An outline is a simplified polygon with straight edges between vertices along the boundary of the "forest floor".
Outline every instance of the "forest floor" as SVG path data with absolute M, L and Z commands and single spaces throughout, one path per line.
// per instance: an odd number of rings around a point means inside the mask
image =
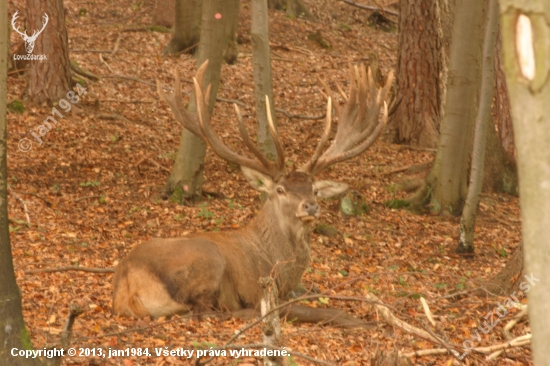
M 66 266 L 113 268 L 135 246 L 154 237 L 175 237 L 198 231 L 229 230 L 245 225 L 261 207 L 257 193 L 249 187 L 239 171 L 208 151 L 205 164 L 206 190 L 222 193 L 225 198 L 208 198 L 192 208 L 160 199 L 160 193 L 172 167 L 182 130 L 152 86 L 122 78 L 105 78 L 87 85 L 87 95 L 44 137 L 42 146 L 29 134 L 51 113 L 50 107 L 25 105 L 26 75 L 11 74 L 9 78 L 9 102 L 22 99 L 26 109 L 23 113 L 8 113 L 9 184 L 15 194 L 9 196 L 11 240 L 17 278 L 22 293 L 24 315 L 36 350 L 58 343 L 71 300 L 83 301 L 88 310 L 75 321 L 72 346 L 78 348 L 126 349 L 135 348 L 201 349 L 223 345 L 234 333 L 251 322 L 236 319 L 195 321 L 176 316 L 169 320 L 129 319 L 112 315 L 112 273 L 60 272 L 28 274 L 28 270 Z M 521 310 L 511 309 L 490 332 L 477 332 L 490 324 L 487 317 L 505 297 L 446 296 L 478 287 L 501 270 L 521 242 L 518 198 L 505 195 L 482 193 L 475 238 L 476 256 L 466 260 L 453 253 L 457 243 L 459 219 L 388 208 L 384 202 L 406 195 L 394 188 L 403 175 L 394 169 L 431 161 L 436 153 L 378 142 L 361 156 L 324 172 L 319 178 L 345 181 L 365 199 L 370 212 L 356 217 L 344 217 L 333 200 L 322 202 L 323 214 L 318 223 L 333 226 L 339 232 L 333 238 L 313 233 L 311 268 L 304 274 L 303 284 L 337 295 L 362 298 L 365 293 L 375 294 L 399 318 L 421 328 L 430 328 L 418 297 L 424 296 L 439 325 L 435 331 L 462 353 L 463 342 L 477 347 L 505 343 L 501 328 Z M 281 12 L 269 12 L 275 106 L 297 115 L 317 116 L 323 114 L 326 104 L 316 77 L 320 77 L 334 87 L 336 82 L 346 85 L 349 64 L 367 60 L 370 52 L 377 51 L 384 76 L 396 66 L 397 33 L 368 27 L 369 12 L 336 0 L 306 1 L 317 20 L 291 19 Z M 101 76 L 121 75 L 171 85 L 175 66 L 181 75 L 185 91 L 189 92 L 197 62 L 189 54 L 162 58 L 161 52 L 172 34 L 144 30 L 151 22 L 153 1 L 65 1 L 70 55 L 81 67 Z M 344 329 L 320 325 L 285 322 L 282 327 L 285 348 L 338 365 L 368 365 L 376 351 L 403 353 L 441 347 L 386 323 L 368 302 L 324 299 L 306 302 L 310 306 L 340 308 L 372 324 L 372 329 Z M 222 66 L 220 97 L 242 101 L 250 130 L 255 127 L 250 35 L 250 1 L 241 3 L 239 62 Z M 324 120 L 290 119 L 278 113 L 278 123 L 289 161 L 296 167 L 310 157 L 322 131 Z M 169 356 L 97 358 L 81 355 L 63 358 L 66 365 L 151 365 L 192 364 L 185 358 Z M 492 361 L 485 361 L 486 354 L 469 353 L 462 363 L 469 365 L 532 365 L 530 347 L 511 348 Z M 232 104 L 217 102 L 213 116 L 215 127 L 229 143 L 239 146 Z M 456 358 L 448 354 L 412 358 L 415 365 L 451 365 Z M 213 359 L 213 365 L 262 365 L 259 357 Z M 237 344 L 261 343 L 261 328 L 254 327 L 235 340 Z M 514 338 L 530 331 L 525 318 L 511 331 Z M 307 36 L 319 32 L 331 45 L 325 49 Z M 18 149 L 18 142 L 26 137 L 35 143 L 27 153 Z M 25 8 L 24 1 L 9 1 L 10 14 Z M 309 365 L 313 362 L 293 356 L 294 364 Z M 21 200 L 26 204 L 31 225 L 27 225 Z M 17 34 L 12 34 L 12 46 L 21 41 Z M 395 12 L 397 5 L 379 1 Z M 118 50 L 111 55 L 118 38 Z

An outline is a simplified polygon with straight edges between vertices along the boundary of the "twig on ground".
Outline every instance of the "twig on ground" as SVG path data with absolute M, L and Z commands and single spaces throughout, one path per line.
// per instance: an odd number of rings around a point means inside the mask
M 42 197 L 35 193 L 31 192 L 27 192 L 23 194 L 30 195 L 34 196 L 38 198 L 46 203 L 48 207 L 52 207 L 53 205 L 53 203 L 46 199 Z
M 94 198 L 100 198 L 103 196 L 99 195 L 89 195 L 91 196 L 86 196 L 74 199 L 73 201 L 76 202 L 87 199 Z
M 69 309 L 69 313 L 65 323 L 65 325 L 61 333 L 61 338 L 60 342 L 61 344 L 61 348 L 66 351 L 69 347 L 72 336 L 72 329 L 76 318 L 80 315 L 85 312 L 84 306 L 73 301 L 70 305 Z M 56 356 L 45 364 L 53 366 L 57 366 L 61 365 L 62 357 L 60 356 Z
M 120 41 L 122 36 L 122 31 L 118 36 L 115 42 L 114 48 L 113 49 L 110 55 L 112 58 L 114 55 L 117 51 L 118 50 Z
M 318 120 L 322 119 L 326 117 L 326 113 L 323 114 L 318 116 L 309 116 L 298 114 L 292 114 L 284 109 L 276 108 L 275 107 L 275 111 L 283 114 L 290 119 L 295 119 L 314 120 Z
M 79 66 L 77 65 L 75 61 L 71 61 L 70 63 L 71 67 L 71 71 L 72 69 L 76 74 L 81 75 L 89 79 L 94 81 L 98 81 L 99 79 L 100 78 L 96 75 L 88 71 L 83 69 Z
M 135 104 L 139 104 L 143 103 L 144 104 L 150 103 L 154 103 L 157 101 L 139 100 L 125 100 L 105 99 L 101 99 L 103 100 L 99 100 L 99 102 L 104 103 L 124 103 Z
M 97 117 L 98 118 L 110 120 L 121 120 L 128 123 L 131 123 L 131 121 L 125 117 L 121 115 L 115 114 L 98 114 Z
M 171 170 L 161 165 L 155 161 L 151 158 L 147 158 L 146 160 L 157 166 L 159 168 L 169 173 L 171 173 Z
M 113 73 L 113 70 L 111 68 L 103 58 L 101 52 L 99 55 L 99 59 L 101 63 L 105 65 L 108 70 L 112 73 Z
M 428 304 L 424 297 L 420 297 L 420 301 L 423 307 L 423 309 L 427 318 L 433 327 L 437 326 L 436 325 L 431 312 L 429 308 Z
M 506 326 L 503 328 L 502 332 L 504 336 L 507 340 L 512 340 L 513 338 L 510 332 L 513 327 L 528 313 L 528 308 L 526 305 L 525 308 L 521 310 L 518 314 L 516 314 L 512 320 L 508 322 Z
M 61 266 L 63 267 L 45 268 L 32 270 L 28 270 L 24 271 L 25 274 L 48 273 L 54 272 L 73 271 L 77 271 L 97 273 L 114 273 L 114 268 L 93 268 L 89 267 L 71 266 Z
M 390 14 L 395 16 L 399 16 L 399 13 L 395 11 L 383 8 L 382 6 L 371 6 L 358 3 L 354 2 L 350 0 L 342 0 L 346 3 L 353 6 L 363 9 L 367 10 L 378 11 L 378 10 L 384 13 Z
M 492 353 L 495 351 L 505 350 L 505 349 L 523 346 L 530 343 L 532 336 L 531 334 L 526 334 L 507 342 L 491 346 L 485 347 L 478 347 L 470 349 L 469 348 L 469 352 L 484 353 L 482 354 Z M 446 354 L 450 352 L 446 349 L 440 349 L 430 349 L 420 350 L 404 354 L 400 354 L 400 356 L 407 357 L 420 356 L 435 355 Z M 491 354 L 486 359 L 487 361 L 491 357 L 496 357 Z
M 27 222 L 27 223 L 30 227 L 31 224 L 27 206 L 25 202 L 18 194 L 14 192 L 12 188 L 8 185 L 8 189 L 11 195 L 19 201 L 22 206 L 23 207 Z

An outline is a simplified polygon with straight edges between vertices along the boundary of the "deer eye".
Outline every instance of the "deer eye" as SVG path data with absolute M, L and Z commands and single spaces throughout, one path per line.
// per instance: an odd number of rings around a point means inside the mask
M 313 193 L 316 197 L 319 192 L 319 190 L 318 189 L 314 189 Z
M 277 189 L 277 193 L 282 194 L 286 193 L 285 192 L 283 188 L 282 187 L 278 187 Z

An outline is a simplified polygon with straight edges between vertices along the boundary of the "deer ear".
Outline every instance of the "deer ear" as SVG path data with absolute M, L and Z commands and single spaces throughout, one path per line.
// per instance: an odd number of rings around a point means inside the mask
M 243 166 L 241 166 L 241 170 L 248 182 L 254 189 L 265 192 L 269 193 L 273 185 L 273 181 L 271 177 L 268 176 L 253 169 Z
M 317 181 L 313 183 L 314 189 L 318 190 L 317 196 L 321 198 L 329 198 L 344 192 L 349 188 L 349 185 L 345 183 L 337 182 L 326 180 L 320 180 L 322 181 Z

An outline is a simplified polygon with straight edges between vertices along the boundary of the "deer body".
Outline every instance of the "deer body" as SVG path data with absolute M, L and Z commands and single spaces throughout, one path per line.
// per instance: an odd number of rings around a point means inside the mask
M 320 215 L 314 192 L 325 197 L 342 192 L 348 188 L 346 184 L 327 181 L 313 182 L 307 174 L 294 172 L 279 183 L 271 182 L 269 178 L 253 171 L 243 169 L 251 181 L 262 179 L 262 185 L 256 185 L 258 189 L 270 190 L 270 196 L 259 214 L 244 229 L 223 233 L 218 232 L 196 233 L 183 238 L 155 239 L 137 246 L 117 267 L 115 274 L 115 287 L 114 308 L 116 313 L 137 317 L 149 315 L 158 317 L 191 310 L 199 313 L 212 307 L 232 311 L 255 306 L 261 300 L 262 292 L 257 282 L 260 277 L 272 275 L 276 278 L 281 297 L 285 297 L 299 285 L 302 275 L 310 261 L 310 234 L 311 218 Z
M 323 152 L 330 133 L 332 105 L 329 97 L 325 130 L 311 160 L 297 171 L 287 172 L 282 143 L 269 114 L 269 100 L 266 100 L 269 125 L 277 151 L 277 161 L 269 161 L 250 140 L 237 107 L 240 133 L 244 143 L 256 159 L 238 154 L 225 145 L 213 131 L 208 110 L 209 87 L 204 90 L 201 84 L 208 61 L 199 68 L 194 82 L 198 116 L 190 115 L 183 106 L 179 78 L 176 72 L 175 94 L 166 95 L 158 82 L 158 93 L 169 104 L 176 119 L 190 131 L 208 142 L 218 155 L 227 160 L 238 164 L 251 187 L 268 194 L 268 198 L 259 214 L 244 228 L 230 232 L 195 233 L 182 238 L 154 239 L 137 246 L 117 266 L 114 277 L 114 311 L 118 314 L 137 317 L 149 316 L 157 317 L 192 311 L 198 315 L 213 308 L 232 311 L 258 306 L 263 294 L 258 281 L 260 277 L 271 276 L 276 279 L 280 297 L 286 298 L 297 288 L 310 261 L 310 235 L 312 223 L 320 214 L 317 198 L 328 198 L 343 192 L 348 188 L 347 184 L 325 180 L 315 181 L 314 176 L 330 165 L 357 156 L 372 144 L 384 128 L 387 117 L 387 107 L 384 108 L 384 119 L 379 124 L 378 113 L 391 84 L 391 74 L 384 89 L 376 89 L 370 76 L 371 105 L 367 108 L 367 74 L 363 68 L 350 71 L 351 87 L 349 99 L 343 108 L 338 107 L 340 123 L 333 143 Z

